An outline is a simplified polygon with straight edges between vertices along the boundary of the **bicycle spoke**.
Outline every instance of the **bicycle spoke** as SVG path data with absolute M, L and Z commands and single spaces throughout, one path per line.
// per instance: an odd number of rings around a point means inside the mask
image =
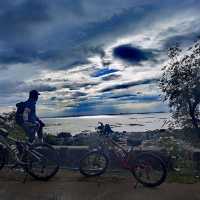
M 162 161 L 157 157 L 153 155 L 149 154 L 142 154 L 142 155 L 137 158 L 136 157 L 135 164 L 133 171 L 134 175 L 138 181 L 147 186 L 152 187 L 156 186 L 160 184 L 165 180 L 166 174 L 166 169 Z
M 57 153 L 54 149 L 44 145 L 38 145 L 38 146 L 33 148 L 29 153 L 29 168 L 28 170 L 31 175 L 38 179 L 43 180 L 49 179 L 51 177 L 58 171 L 59 165 L 58 167 Z
M 87 155 L 81 160 L 80 171 L 80 172 L 86 176 L 94 176 L 99 175 L 106 169 L 108 160 L 107 159 L 104 154 L 102 154 L 98 152 L 92 152 Z

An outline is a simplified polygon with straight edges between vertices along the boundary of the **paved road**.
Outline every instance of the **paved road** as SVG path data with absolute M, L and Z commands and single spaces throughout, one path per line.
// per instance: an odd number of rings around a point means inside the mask
M 101 177 L 97 178 L 93 178 L 87 179 L 82 177 L 79 173 L 75 172 L 68 172 L 63 170 L 54 178 L 48 182 L 41 182 L 28 178 L 26 184 L 22 183 L 24 175 L 19 172 L 15 173 L 6 170 L 0 174 L 0 200 L 200 200 L 200 184 L 172 184 L 166 183 L 159 187 L 154 189 L 145 188 L 141 186 L 134 190 L 134 179 L 130 176 L 123 175 L 107 174 Z

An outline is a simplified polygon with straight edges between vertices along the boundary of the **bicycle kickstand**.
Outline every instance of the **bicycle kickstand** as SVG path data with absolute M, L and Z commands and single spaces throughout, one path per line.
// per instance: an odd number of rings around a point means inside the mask
M 24 179 L 23 181 L 24 185 L 26 181 L 28 176 L 28 175 L 27 171 Z
M 137 180 L 134 186 L 135 190 L 136 189 L 139 183 Z

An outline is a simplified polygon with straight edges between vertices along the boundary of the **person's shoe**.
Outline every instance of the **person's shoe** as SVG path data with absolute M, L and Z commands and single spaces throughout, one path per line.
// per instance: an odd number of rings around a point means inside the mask
M 14 168 L 15 172 L 24 173 L 26 171 L 24 169 L 20 167 L 21 168 Z

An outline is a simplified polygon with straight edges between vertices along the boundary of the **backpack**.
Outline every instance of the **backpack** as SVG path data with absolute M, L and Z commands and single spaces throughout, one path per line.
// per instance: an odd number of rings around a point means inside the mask
M 17 110 L 15 115 L 15 119 L 17 124 L 22 125 L 24 121 L 23 118 L 23 114 L 25 107 L 25 102 L 20 102 L 16 104 Z

